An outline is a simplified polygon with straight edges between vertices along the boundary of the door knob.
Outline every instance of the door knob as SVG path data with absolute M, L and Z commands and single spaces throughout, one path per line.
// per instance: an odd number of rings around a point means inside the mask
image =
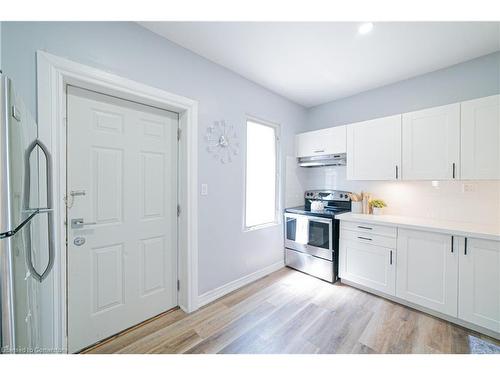
M 87 225 L 94 225 L 97 223 L 95 222 L 89 222 L 85 223 L 83 218 L 77 218 L 71 220 L 71 228 L 74 229 L 80 229 Z

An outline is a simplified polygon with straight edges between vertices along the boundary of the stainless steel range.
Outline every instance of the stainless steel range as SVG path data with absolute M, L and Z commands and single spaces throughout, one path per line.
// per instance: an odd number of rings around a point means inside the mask
M 305 192 L 305 202 L 304 206 L 289 208 L 285 209 L 284 217 L 285 229 L 285 264 L 290 267 L 327 281 L 334 283 L 338 278 L 339 221 L 334 216 L 351 210 L 351 202 L 347 192 L 332 190 L 310 190 Z

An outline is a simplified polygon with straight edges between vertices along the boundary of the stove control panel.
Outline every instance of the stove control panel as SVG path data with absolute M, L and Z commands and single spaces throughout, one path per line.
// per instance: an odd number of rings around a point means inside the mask
M 350 201 L 349 192 L 345 191 L 329 190 L 307 190 L 304 195 L 305 199 L 312 200 L 337 201 Z

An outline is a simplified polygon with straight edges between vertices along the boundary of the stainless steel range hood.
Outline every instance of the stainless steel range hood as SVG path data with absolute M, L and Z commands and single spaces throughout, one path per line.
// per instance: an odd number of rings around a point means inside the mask
M 346 165 L 346 153 L 341 153 L 337 154 L 333 154 L 316 156 L 302 157 L 298 157 L 298 165 L 302 167 L 310 167 L 333 166 L 342 166 Z

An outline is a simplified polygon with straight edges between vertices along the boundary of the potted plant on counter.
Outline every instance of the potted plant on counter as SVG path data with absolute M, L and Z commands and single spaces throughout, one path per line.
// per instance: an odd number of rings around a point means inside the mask
M 383 200 L 379 199 L 375 199 L 370 201 L 370 205 L 372 208 L 372 213 L 375 215 L 382 215 L 385 207 L 387 206 L 385 202 Z

